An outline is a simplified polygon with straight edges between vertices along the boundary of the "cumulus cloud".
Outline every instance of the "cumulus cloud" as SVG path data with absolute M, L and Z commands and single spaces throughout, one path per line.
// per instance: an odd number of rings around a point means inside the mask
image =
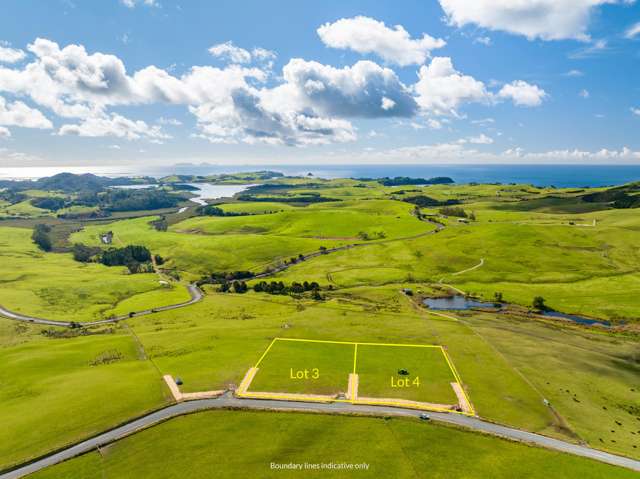
M 351 66 L 337 68 L 316 62 L 293 58 L 283 69 L 284 84 L 265 94 L 265 101 L 274 109 L 278 108 L 278 103 L 286 103 L 299 109 L 310 108 L 324 115 L 347 117 L 375 118 L 380 117 L 410 117 L 416 113 L 418 107 L 410 91 L 399 79 L 393 70 L 382 67 L 371 61 L 360 61 Z
M 520 0 L 439 0 L 440 4 L 443 9 L 450 24 L 460 27 L 470 24 L 474 24 L 488 29 L 505 31 L 510 33 L 522 35 L 530 39 L 554 40 L 573 39 L 584 41 L 589 40 L 588 27 L 592 14 L 597 7 L 606 4 L 633 3 L 634 0 L 536 0 L 532 1 Z
M 145 122 L 140 120 L 134 121 L 117 114 L 98 118 L 89 118 L 78 124 L 64 124 L 59 130 L 58 135 L 73 135 L 85 137 L 114 137 L 123 138 L 129 140 L 134 140 L 142 138 L 155 139 L 155 140 L 168 138 L 168 135 L 164 134 L 158 126 L 150 126 Z
M 483 83 L 470 76 L 462 74 L 455 69 L 450 57 L 434 57 L 429 65 L 422 66 L 418 73 L 418 82 L 413 86 L 417 95 L 416 100 L 422 109 L 437 114 L 455 114 L 457 109 L 462 103 L 477 102 L 489 103 L 491 96 Z
M 250 52 L 242 48 L 236 46 L 230 41 L 215 45 L 209 48 L 209 53 L 214 56 L 229 60 L 235 63 L 248 63 L 251 61 L 252 57 Z
M 250 52 L 243 48 L 235 46 L 232 41 L 227 41 L 227 42 L 214 45 L 208 50 L 211 55 L 237 64 L 245 64 L 254 61 L 270 61 L 276 58 L 275 52 L 263 48 L 257 47 Z
M 392 28 L 386 26 L 383 22 L 365 16 L 359 16 L 352 18 L 344 18 L 332 23 L 326 23 L 317 29 L 318 34 L 325 45 L 338 49 L 349 49 L 362 54 L 375 54 L 389 63 L 393 63 L 402 66 L 423 64 L 429 56 L 431 51 L 445 46 L 446 42 L 441 39 L 437 39 L 425 34 L 420 38 L 412 39 L 409 33 L 399 24 Z
M 633 115 L 640 116 L 640 108 L 633 108 L 633 107 L 629 109 Z
M 530 107 L 539 106 L 547 96 L 546 92 L 538 86 L 530 84 L 520 79 L 502 87 L 497 96 L 501 98 L 511 99 L 517 105 Z
M 52 123 L 38 110 L 30 107 L 21 101 L 7 102 L 4 97 L 0 97 L 0 125 L 11 126 L 16 126 L 28 128 L 47 129 L 52 128 Z
M 577 94 L 581 97 L 585 99 L 587 99 L 590 97 L 590 93 L 587 89 L 583 89 Z
M 34 56 L 29 63 L 14 67 L 0 67 L 0 91 L 30 99 L 36 105 L 47 109 L 67 121 L 58 131 L 60 135 L 101 136 L 160 141 L 166 137 L 159 125 L 176 123 L 166 119 L 158 119 L 155 126 L 126 118 L 111 111 L 116 107 L 162 103 L 185 106 L 196 119 L 197 136 L 213 142 L 235 142 L 303 145 L 353 141 L 358 131 L 349 121 L 354 118 L 414 118 L 420 114 L 432 129 L 442 126 L 433 116 L 457 114 L 455 110 L 465 103 L 480 102 L 488 105 L 508 97 L 519 105 L 535 105 L 534 96 L 545 97 L 542 89 L 524 82 L 515 82 L 498 94 L 490 92 L 482 82 L 455 70 L 450 58 L 438 57 L 420 69 L 418 80 L 415 85 L 405 85 L 393 70 L 371 61 L 359 61 L 352 65 L 339 68 L 298 58 L 291 59 L 275 77 L 270 64 L 276 54 L 265 49 L 242 50 L 235 62 L 232 57 L 238 53 L 232 43 L 222 44 L 224 48 L 216 50 L 216 54 L 228 55 L 232 62 L 221 67 L 193 66 L 180 76 L 152 65 L 130 73 L 118 56 L 98 52 L 90 53 L 81 45 L 72 44 L 62 47 L 50 40 L 38 38 L 27 48 Z M 32 123 L 51 129 L 51 123 L 37 110 L 31 109 Z M 29 108 L 23 103 L 15 102 L 11 108 Z M 246 58 L 255 63 L 248 66 Z
M 11 134 L 10 130 L 5 127 L 1 127 L 0 125 L 0 139 L 10 138 Z
M 0 43 L 0 63 L 15 63 L 22 60 L 27 56 L 23 50 L 11 48 Z

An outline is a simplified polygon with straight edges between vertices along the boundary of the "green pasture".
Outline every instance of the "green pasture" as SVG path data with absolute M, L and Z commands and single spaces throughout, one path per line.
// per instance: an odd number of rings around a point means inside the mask
M 75 262 L 70 253 L 44 253 L 31 240 L 31 229 L 0 227 L 0 304 L 14 312 L 57 320 L 88 321 L 105 318 L 116 314 L 189 300 L 189 295 L 184 286 L 178 285 L 166 288 L 159 284 L 157 274 L 141 274 L 129 275 L 125 267 L 107 267 L 99 264 Z
M 209 411 L 173 419 L 93 452 L 49 468 L 32 475 L 33 479 L 61 478 L 80 479 L 99 477 L 135 478 L 144 477 L 170 479 L 202 475 L 204 471 L 220 478 L 234 478 L 241 474 L 248 477 L 351 477 L 376 478 L 380 477 L 446 479 L 453 477 L 510 479 L 516 477 L 535 479 L 571 479 L 577 477 L 585 479 L 619 479 L 637 477 L 635 472 L 586 459 L 476 433 L 420 422 L 416 419 L 358 417 L 287 413 L 235 411 Z M 368 464 L 368 469 L 357 471 L 284 471 L 270 468 L 272 463 L 285 464 L 292 463 L 335 463 Z
M 348 384 L 348 377 L 353 368 L 354 346 L 349 344 L 322 343 L 276 340 L 258 366 L 258 371 L 248 391 L 334 395 L 340 392 L 346 393 Z
M 446 362 L 444 355 L 439 347 L 413 347 L 373 345 L 358 345 L 356 371 L 359 376 L 359 386 L 358 395 L 363 397 L 403 399 L 417 401 L 441 404 L 457 404 L 458 400 L 451 386 L 451 382 L 456 382 L 455 377 Z M 400 370 L 404 370 L 409 374 L 405 375 L 400 374 Z
M 0 318 L 0 422 L 0 469 L 38 456 L 93 435 L 168 402 L 168 394 L 158 372 L 140 350 L 134 338 L 124 329 L 101 328 L 92 335 L 63 338 L 43 336 L 42 332 L 48 329 Z M 65 333 L 65 329 L 55 328 L 58 333 Z
M 282 237 L 251 233 L 243 234 L 210 235 L 195 233 L 177 232 L 183 228 L 183 222 L 175 224 L 170 231 L 162 232 L 155 230 L 149 223 L 158 217 L 145 217 L 133 219 L 123 220 L 103 225 L 88 225 L 81 231 L 72 235 L 69 241 L 83 243 L 89 245 L 100 246 L 100 233 L 112 230 L 114 234 L 114 246 L 135 244 L 147 246 L 155 254 L 159 254 L 168 260 L 166 267 L 174 267 L 194 277 L 215 271 L 230 271 L 250 269 L 260 270 L 285 259 L 319 250 L 319 246 L 331 247 L 345 242 L 307 238 Z

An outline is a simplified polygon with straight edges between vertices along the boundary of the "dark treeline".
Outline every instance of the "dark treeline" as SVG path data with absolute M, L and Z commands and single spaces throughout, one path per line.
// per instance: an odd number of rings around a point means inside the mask
M 203 277 L 198 281 L 198 285 L 207 284 L 220 284 L 237 280 L 249 279 L 254 277 L 255 273 L 248 271 L 234 271 L 232 272 L 213 272 L 208 275 Z
M 305 193 L 297 196 L 267 196 L 263 197 L 250 194 L 242 194 L 237 196 L 238 201 L 265 202 L 297 203 L 310 203 L 333 202 L 341 201 L 342 200 L 322 196 L 317 193 Z
M 43 224 L 36 224 L 33 230 L 32 237 L 33 242 L 38 245 L 39 248 L 44 251 L 51 251 L 52 247 L 52 241 L 50 236 L 51 228 L 50 226 Z
M 212 205 L 200 206 L 202 207 L 197 208 L 197 212 L 199 215 L 206 216 L 228 217 L 243 216 L 248 216 L 250 213 L 242 212 L 226 212 L 222 209 L 216 206 Z
M 0 180 L 0 188 L 7 188 L 13 191 L 27 190 L 36 189 L 50 191 L 61 191 L 69 193 L 74 193 L 91 191 L 96 192 L 108 187 L 119 185 L 127 185 L 151 183 L 156 183 L 154 179 L 149 177 L 139 178 L 113 178 L 103 177 L 87 173 L 78 175 L 70 173 L 61 173 L 48 177 L 41 178 L 35 181 L 22 181 Z
M 98 196 L 98 205 L 103 209 L 109 211 L 130 211 L 149 210 L 175 207 L 186 198 L 180 196 L 174 195 L 162 190 L 148 189 L 140 189 L 136 190 L 124 189 L 110 189 Z
M 52 211 L 56 211 L 61 209 L 65 207 L 67 203 L 64 198 L 60 197 L 42 197 L 40 198 L 35 198 L 31 200 L 31 204 L 37 208 L 46 209 Z
M 445 184 L 449 184 L 454 183 L 454 180 L 449 177 L 436 177 L 427 179 L 421 178 L 399 177 L 392 178 L 386 177 L 376 180 L 381 184 L 385 186 L 417 185 L 426 185 Z
M 125 266 L 133 262 L 142 263 L 151 261 L 151 253 L 145 246 L 135 245 L 129 245 L 122 248 L 111 248 L 106 250 L 101 254 L 100 261 L 103 264 L 107 266 Z
M 403 201 L 416 205 L 420 207 L 431 207 L 448 206 L 460 204 L 460 201 L 451 199 L 444 201 L 437 200 L 433 198 L 423 195 L 419 195 L 411 197 L 405 198 L 404 197 Z
M 604 191 L 587 194 L 581 197 L 583 201 L 591 203 L 608 203 L 614 208 L 624 209 L 627 208 L 636 208 L 640 207 L 640 195 L 637 194 L 640 189 L 640 184 L 636 183 L 634 184 L 608 189 Z
M 281 281 L 274 281 L 268 282 L 264 281 L 260 281 L 253 286 L 253 291 L 257 293 L 265 293 L 275 295 L 295 295 L 302 294 L 306 292 L 311 292 L 314 299 L 322 299 L 320 293 L 320 287 L 318 283 L 305 281 L 303 283 L 295 282 L 288 285 Z M 233 280 L 235 281 L 225 281 L 221 283 L 218 289 L 219 292 L 232 292 L 240 294 L 246 293 L 249 289 L 245 281 Z
M 467 213 L 462 207 L 456 206 L 445 206 L 447 207 L 440 208 L 439 211 L 440 214 L 446 216 L 450 216 L 462 218 L 467 218 L 475 220 L 475 216 L 474 213 Z

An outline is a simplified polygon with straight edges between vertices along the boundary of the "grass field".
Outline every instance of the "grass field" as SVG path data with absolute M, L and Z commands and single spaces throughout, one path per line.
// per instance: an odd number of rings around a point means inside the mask
M 275 392 L 332 395 L 347 391 L 348 375 L 352 371 L 354 346 L 347 344 L 300 342 L 296 341 L 276 340 L 270 347 L 268 352 L 259 364 L 259 370 L 249 388 L 249 392 Z
M 9 309 L 24 314 L 58 320 L 87 321 L 105 318 L 114 314 L 126 313 L 133 310 L 188 301 L 189 295 L 185 287 L 180 285 L 165 287 L 159 284 L 157 274 L 125 274 L 127 270 L 123 267 L 107 267 L 99 264 L 75 262 L 70 253 L 44 253 L 31 240 L 31 229 L 0 227 L 0 304 Z
M 364 397 L 387 398 L 395 398 L 448 405 L 457 404 L 458 400 L 450 384 L 456 381 L 439 347 L 412 347 L 359 345 L 358 350 L 356 371 L 359 376 L 359 395 Z M 409 375 L 401 375 L 397 372 L 404 368 Z
M 213 477 L 230 478 L 239 476 L 268 478 L 275 477 L 378 477 L 446 479 L 453 477 L 484 478 L 572 479 L 578 477 L 585 479 L 622 479 L 637 477 L 635 472 L 577 457 L 519 444 L 488 436 L 411 420 L 356 417 L 340 417 L 309 414 L 226 411 L 211 411 L 174 419 L 103 448 L 100 453 L 92 452 L 28 477 L 35 479 L 87 479 L 96 477 L 123 478 L 149 477 L 171 479 L 202 475 L 204 470 Z M 335 463 L 368 464 L 368 469 L 360 471 L 284 471 L 270 468 L 272 463 L 285 464 L 290 463 Z
M 21 324 L 4 319 L 0 319 L 0 411 L 0 469 L 58 448 L 64 445 L 98 433 L 130 418 L 167 403 L 168 395 L 158 372 L 140 350 L 134 338 L 124 329 L 101 329 L 99 334 L 66 338 L 49 337 L 41 334 L 45 328 Z
M 143 244 L 167 259 L 166 269 L 176 269 L 185 282 L 215 271 L 261 270 L 298 254 L 357 242 L 366 245 L 302 261 L 268 280 L 319 282 L 322 300 L 286 295 L 221 293 L 207 285 L 204 300 L 187 308 L 127 320 L 125 325 L 87 330 L 89 334 L 63 330 L 54 337 L 35 326 L 0 320 L 0 421 L 0 467 L 27 459 L 112 426 L 168 401 L 161 375 L 181 377 L 185 393 L 237 386 L 274 338 L 445 345 L 479 417 L 640 459 L 640 378 L 637 320 L 640 315 L 640 252 L 637 247 L 640 220 L 636 210 L 611 210 L 575 199 L 576 192 L 516 185 L 445 185 L 390 188 L 372 181 L 299 179 L 300 189 L 343 201 L 296 206 L 287 203 L 235 202 L 222 205 L 223 210 L 251 213 L 241 217 L 196 217 L 174 222 L 166 232 L 156 231 L 149 223 L 155 216 L 85 223 L 83 231 L 72 234 L 69 241 L 99 246 L 99 233 L 114 231 L 114 245 Z M 97 468 L 109 477 L 145 477 L 152 472 L 170 477 L 218 464 L 221 478 L 242 466 L 251 474 L 269 477 L 265 465 L 274 458 L 369 460 L 379 473 L 393 466 L 397 477 L 447 477 L 455 469 L 463 477 L 539 477 L 626 477 L 626 472 L 602 465 L 481 436 L 409 421 L 214 412 L 169 422 L 109 447 L 104 457 L 90 454 L 45 472 L 42 477 L 85 477 Z M 154 274 L 127 275 L 123 268 L 77 263 L 69 253 L 42 253 L 31 242 L 29 229 L 1 226 L 0 231 L 0 304 L 12 310 L 54 319 L 83 321 L 187 300 L 184 286 L 163 289 Z M 346 391 L 348 374 L 353 370 L 353 347 L 309 348 L 300 343 L 280 341 L 263 361 L 250 390 L 333 394 Z M 431 402 L 456 403 L 449 370 L 432 353 L 359 347 L 360 396 L 396 397 L 389 380 L 401 367 L 420 377 L 420 387 L 401 397 Z M 568 325 L 479 312 L 458 312 L 453 319 L 431 315 L 415 301 L 419 295 L 445 293 L 440 281 L 488 298 L 501 291 L 505 300 L 526 306 L 539 294 L 556 310 L 627 322 L 622 331 L 594 331 Z M 436 234 L 422 235 L 436 227 L 411 215 L 414 205 L 390 199 L 420 194 L 442 200 L 455 199 L 478 220 L 464 225 L 451 218 L 439 218 L 447 227 Z M 318 367 L 318 383 L 291 381 L 290 372 Z M 259 438 L 268 446 L 239 446 L 240 442 Z M 406 286 L 417 293 L 412 299 L 400 292 Z

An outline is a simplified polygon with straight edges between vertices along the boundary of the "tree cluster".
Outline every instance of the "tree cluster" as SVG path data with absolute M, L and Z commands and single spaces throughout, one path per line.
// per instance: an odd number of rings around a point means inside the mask
M 447 206 L 439 209 L 439 214 L 446 216 L 450 216 L 463 218 L 467 218 L 470 216 L 466 212 L 462 207 L 452 206 Z
M 378 180 L 378 182 L 384 186 L 418 185 L 450 184 L 455 182 L 449 177 L 436 177 L 428 179 L 420 178 L 401 177 L 397 177 L 393 178 L 386 177 Z
M 126 266 L 131 273 L 150 272 L 153 270 L 151 263 L 151 253 L 145 246 L 133 245 L 129 245 L 123 248 L 112 248 L 108 249 L 101 254 L 99 258 L 100 263 L 109 266 Z
M 212 205 L 205 205 L 207 206 L 202 206 L 197 209 L 197 213 L 200 215 L 205 216 L 227 217 L 246 216 L 250 213 L 242 212 L 227 212 L 220 208 L 216 206 Z
M 32 238 L 33 242 L 38 245 L 39 248 L 44 251 L 51 251 L 52 247 L 52 241 L 50 235 L 51 227 L 45 224 L 36 224 L 33 229 Z
M 57 211 L 65 207 L 66 203 L 65 199 L 61 197 L 43 197 L 39 198 L 35 198 L 31 200 L 31 204 L 37 208 L 46 209 L 52 211 Z

